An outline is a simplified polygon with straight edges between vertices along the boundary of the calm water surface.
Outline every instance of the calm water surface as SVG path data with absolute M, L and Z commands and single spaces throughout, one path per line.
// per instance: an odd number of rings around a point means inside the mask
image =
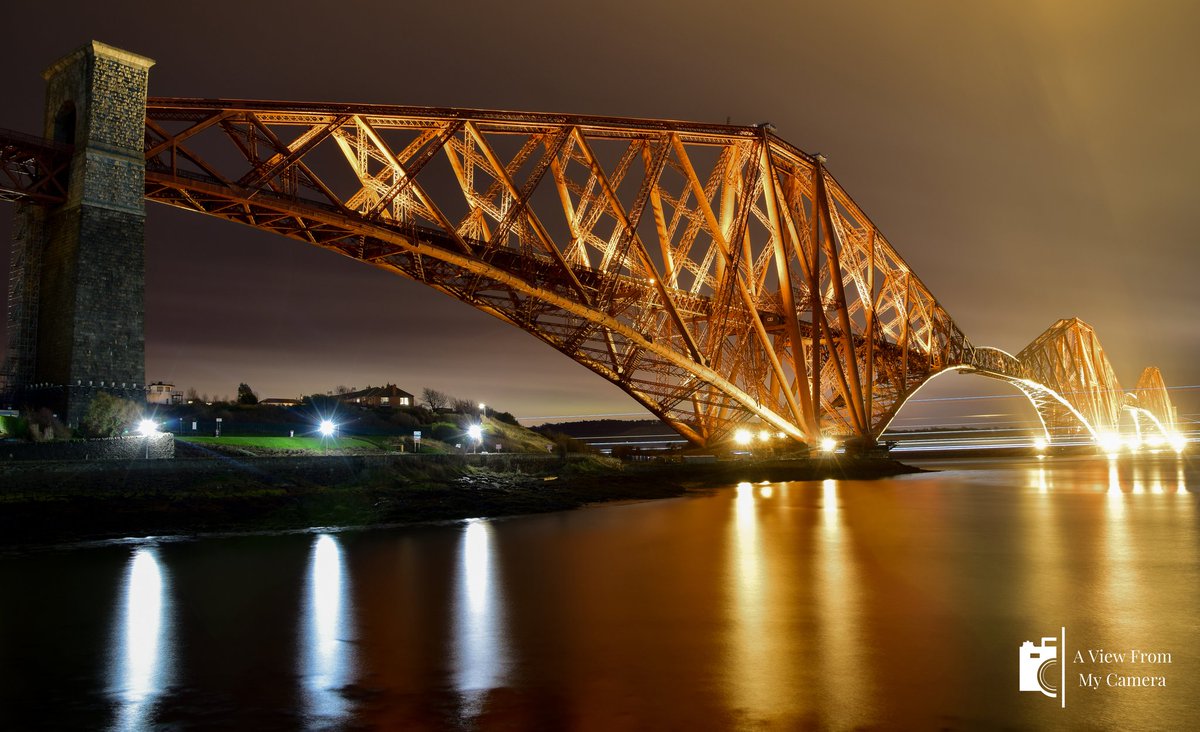
M 368 531 L 121 542 L 0 552 L 0 729 L 766 729 L 1072 727 L 1127 729 L 1195 729 L 1200 710 L 1200 574 L 1195 463 L 1172 457 L 947 463 L 938 472 L 886 480 L 742 484 L 684 498 L 517 518 Z M 1066 700 L 1018 690 L 1019 647 L 1066 630 Z M 1109 687 L 1107 675 L 1163 677 L 1166 687 Z M 1131 650 L 1170 654 L 1170 663 L 1132 663 Z M 1088 650 L 1125 653 L 1125 661 L 1090 662 Z M 1097 690 L 1079 686 L 1089 673 L 1101 679 Z

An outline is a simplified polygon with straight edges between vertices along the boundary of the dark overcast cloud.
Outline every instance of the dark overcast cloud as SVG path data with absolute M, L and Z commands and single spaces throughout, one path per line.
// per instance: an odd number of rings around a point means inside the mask
M 155 58 L 151 94 L 492 107 L 775 124 L 780 135 L 806 150 L 826 154 L 831 169 L 976 343 L 1017 351 L 1059 317 L 1078 316 L 1096 327 L 1121 380 L 1130 387 L 1145 364 L 1159 365 L 1171 385 L 1200 384 L 1200 296 L 1197 291 L 1200 166 L 1200 43 L 1200 5 L 1188 2 L 929 2 L 712 2 L 500 3 L 308 2 L 175 4 L 131 2 L 22 3 L 5 8 L 6 41 L 0 47 L 4 92 L 0 126 L 35 132 L 41 127 L 41 69 L 91 37 Z M 218 394 L 231 393 L 244 380 L 271 397 L 392 380 L 413 391 L 427 386 L 494 402 L 523 415 L 629 412 L 638 408 L 616 389 L 523 333 L 420 286 L 291 241 L 151 205 L 147 258 L 147 376 Z M 1185 413 L 1198 411 L 1194 391 L 1177 393 Z M 0 210 L 0 233 L 10 231 L 11 211 Z

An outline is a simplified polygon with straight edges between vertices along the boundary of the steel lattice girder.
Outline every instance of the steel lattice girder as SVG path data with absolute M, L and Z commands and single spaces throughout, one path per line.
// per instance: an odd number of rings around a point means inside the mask
M 818 159 L 776 138 L 765 128 L 471 110 L 151 98 L 147 111 L 147 196 L 153 200 L 237 221 L 325 247 L 420 281 L 518 326 L 615 383 L 695 443 L 712 443 L 744 424 L 763 424 L 808 443 L 827 433 L 875 437 L 907 395 L 938 370 L 963 362 L 972 349 L 959 328 Z
M 1155 367 L 1146 367 L 1141 374 L 1133 391 L 1125 395 L 1125 407 L 1135 411 L 1135 415 L 1139 413 L 1148 415 L 1159 430 L 1165 434 L 1173 433 L 1176 425 L 1176 410 L 1170 398 L 1159 369 Z
M 619 386 L 695 443 L 712 443 L 742 424 L 765 423 L 808 443 L 827 433 L 875 438 L 921 384 L 944 369 L 962 368 L 1014 382 L 1033 400 L 1048 430 L 1078 423 L 1092 431 L 1116 429 L 1122 408 L 1148 414 L 1165 430 L 1173 429 L 1174 410 L 1157 369 L 1147 368 L 1133 393 L 1123 395 L 1091 327 L 1076 319 L 1059 321 L 1015 357 L 995 349 L 974 348 L 872 223 L 824 168 L 823 159 L 805 154 L 763 128 L 495 111 L 214 100 L 151 99 L 146 120 L 147 198 L 303 240 L 426 283 L 531 333 Z M 0 199 L 55 205 L 65 200 L 70 147 L 0 130 Z
M 0 201 L 52 204 L 60 203 L 66 199 L 66 173 L 69 168 L 73 149 L 71 145 L 62 144 L 8 130 L 0 130 Z
M 1077 318 L 1059 320 L 1015 356 L 993 348 L 975 348 L 968 369 L 976 373 L 1009 382 L 1022 391 L 1034 405 L 1048 437 L 1085 431 L 1094 437 L 1119 432 L 1122 413 L 1130 411 L 1148 416 L 1165 435 L 1174 431 L 1174 409 L 1158 368 L 1146 367 L 1133 392 L 1124 393 L 1092 327 Z
M 1046 386 L 1065 398 L 1087 421 L 1096 432 L 1116 432 L 1119 428 L 1123 397 L 1120 385 L 1092 327 L 1076 318 L 1059 320 L 1020 352 L 1017 356 L 1027 371 L 1030 379 Z M 1060 428 L 1071 419 L 1069 415 L 1056 414 L 1052 424 Z

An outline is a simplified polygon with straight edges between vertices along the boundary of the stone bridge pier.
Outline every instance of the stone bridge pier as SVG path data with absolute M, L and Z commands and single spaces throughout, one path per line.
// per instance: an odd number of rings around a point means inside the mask
M 77 427 L 92 397 L 100 390 L 136 400 L 145 399 L 144 328 L 145 110 L 150 59 L 94 41 L 52 64 L 46 71 L 45 138 L 73 147 L 65 202 L 54 206 L 20 204 L 16 213 L 12 249 L 12 273 L 9 290 L 9 378 L 19 403 L 52 409 L 70 426 Z

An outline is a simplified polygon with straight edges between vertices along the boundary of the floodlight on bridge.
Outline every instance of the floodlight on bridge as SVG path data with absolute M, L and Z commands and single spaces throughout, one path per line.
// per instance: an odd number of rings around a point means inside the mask
M 752 433 L 746 429 L 738 429 L 734 435 L 734 440 L 736 444 L 743 447 L 749 445 L 753 439 Z
M 838 443 L 836 439 L 827 436 L 822 438 L 820 442 L 820 447 L 822 452 L 830 454 L 834 453 L 838 447 Z

